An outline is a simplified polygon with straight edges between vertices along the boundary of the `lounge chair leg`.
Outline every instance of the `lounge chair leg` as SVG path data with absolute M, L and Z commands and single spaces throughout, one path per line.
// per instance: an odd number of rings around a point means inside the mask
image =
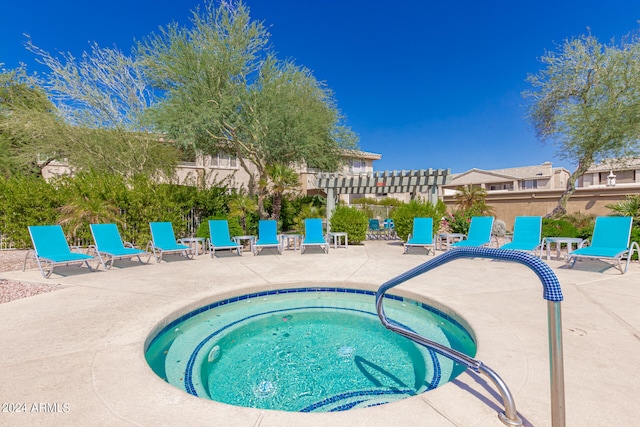
M 42 261 L 38 258 L 36 256 L 36 261 L 40 270 L 42 275 L 46 278 L 50 278 L 51 275 L 53 271 L 54 267 L 53 263 L 49 263 L 48 261 Z

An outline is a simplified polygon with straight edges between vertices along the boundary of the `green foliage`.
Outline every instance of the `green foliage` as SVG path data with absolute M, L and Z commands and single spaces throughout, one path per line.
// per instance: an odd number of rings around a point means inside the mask
M 456 199 L 458 210 L 465 211 L 473 210 L 476 216 L 488 216 L 493 215 L 493 208 L 487 205 L 486 202 L 487 193 L 484 188 L 465 185 L 457 188 Z
M 413 219 L 416 217 L 429 217 L 433 218 L 434 228 L 433 232 L 436 233 L 439 228 L 441 219 L 446 215 L 446 205 L 440 199 L 435 205 L 430 202 L 416 199 L 397 207 L 391 216 L 394 222 L 395 229 L 397 234 L 400 239 L 406 241 L 409 235 L 413 230 Z
M 283 200 L 286 192 L 290 192 L 296 190 L 300 185 L 298 173 L 293 169 L 280 163 L 276 163 L 266 167 L 266 175 L 270 183 L 265 187 L 272 193 L 271 204 L 271 218 L 279 221 L 282 208 Z
M 544 68 L 535 75 L 529 75 L 527 79 L 532 88 L 522 94 L 531 100 L 528 115 L 539 139 L 557 144 L 559 157 L 569 160 L 578 166 L 568 179 L 567 186 L 553 214 L 565 214 L 568 200 L 575 191 L 576 180 L 586 172 L 594 162 L 607 158 L 619 158 L 637 153 L 640 139 L 640 43 L 638 34 L 632 34 L 623 38 L 620 43 L 601 44 L 593 35 L 587 34 L 565 41 L 556 52 L 548 52 L 541 58 Z
M 298 212 L 297 205 L 295 199 L 285 196 L 282 200 L 282 204 L 280 214 L 279 225 L 279 229 L 283 230 L 289 230 L 293 228 L 294 224 L 295 218 Z
M 255 234 L 257 227 L 257 204 L 254 198 L 245 194 L 237 193 L 232 195 L 229 205 L 229 216 L 237 219 L 242 229 L 242 235 L 248 235 Z
M 467 209 L 457 209 L 451 214 L 446 215 L 445 219 L 442 224 L 443 227 L 452 233 L 459 233 L 467 235 L 468 233 L 472 217 L 477 216 L 485 216 L 486 212 L 484 202 Z
M 295 213 L 289 228 L 285 228 L 283 223 L 282 231 L 296 231 L 300 233 L 304 233 L 304 218 L 322 218 L 326 217 L 326 198 L 317 195 L 312 196 L 305 196 L 292 201 L 293 209 Z
M 41 135 L 41 139 L 56 144 L 46 154 L 53 153 L 58 159 L 67 158 L 70 165 L 80 169 L 116 173 L 127 176 L 143 173 L 153 175 L 160 172 L 170 177 L 179 157 L 179 151 L 173 146 L 162 141 L 146 120 L 146 112 L 153 103 L 154 93 L 148 86 L 140 62 L 115 48 L 101 48 L 94 42 L 89 52 L 84 52 L 79 59 L 67 54 L 61 54 L 61 58 L 55 57 L 28 41 L 27 49 L 39 56 L 39 60 L 50 68 L 45 85 L 49 95 L 56 105 L 59 118 L 55 123 L 36 123 L 36 129 Z
M 595 223 L 595 217 L 592 215 L 587 215 L 577 212 L 576 213 L 564 215 L 558 218 L 543 218 L 542 227 L 542 237 L 576 237 L 584 239 L 591 239 L 592 237 Z
M 16 176 L 9 179 L 0 179 L 0 233 L 10 239 L 16 247 L 21 248 L 30 247 L 31 241 L 27 227 L 31 225 L 56 223 L 58 216 L 58 210 L 62 203 L 61 195 L 54 186 L 47 183 L 40 178 L 29 176 Z
M 56 108 L 48 98 L 41 81 L 37 77 L 28 75 L 24 67 L 18 69 L 0 72 L 0 174 L 6 177 L 14 175 L 40 175 L 41 166 L 36 161 L 39 155 L 50 154 L 55 152 L 60 140 L 57 136 L 57 132 L 61 127 L 55 114 Z M 45 128 L 52 132 L 44 132 Z
M 569 220 L 565 219 L 543 218 L 542 225 L 542 237 L 578 237 L 579 231 L 578 227 Z
M 640 245 L 640 226 L 633 226 L 631 232 L 630 242 L 636 242 Z M 636 251 L 633 255 L 632 259 L 634 260 L 638 260 L 640 256 L 640 253 L 639 255 Z
M 332 215 L 330 221 L 331 231 L 336 232 L 347 232 L 350 243 L 359 244 L 366 239 L 366 236 L 368 224 L 368 217 L 361 210 L 351 207 L 341 206 L 337 206 Z
M 326 218 L 326 207 L 314 205 L 313 203 L 308 203 L 310 204 L 302 205 L 300 210 L 294 221 L 294 226 L 296 231 L 300 233 L 304 234 L 305 230 L 305 225 L 304 220 L 308 218 Z
M 462 210 L 456 210 L 451 214 L 446 217 L 445 221 L 443 221 L 443 225 L 446 229 L 452 233 L 456 233 L 467 234 L 470 226 L 471 217 L 473 216 L 470 212 Z
M 17 247 L 28 247 L 32 244 L 26 227 L 30 225 L 62 224 L 68 237 L 91 243 L 89 223 L 115 223 L 119 225 L 122 238 L 143 247 L 150 239 L 149 221 L 169 221 L 173 223 L 175 235 L 179 237 L 188 235 L 188 216 L 191 212 L 196 218 L 218 216 L 227 217 L 229 197 L 225 188 L 201 190 L 193 187 L 157 183 L 146 176 L 140 175 L 127 180 L 120 175 L 89 172 L 80 172 L 74 177 L 64 176 L 48 183 L 41 178 L 17 176 L 9 179 L 0 178 L 0 233 L 12 240 Z M 235 223 L 240 231 L 235 234 L 244 234 L 237 220 L 229 221 Z
M 605 206 L 620 215 L 623 216 L 632 216 L 635 225 L 640 225 L 640 197 L 639 193 L 634 195 L 627 195 L 625 200 L 614 204 L 609 204 Z
M 247 6 L 240 1 L 221 2 L 218 8 L 212 1 L 193 13 L 190 25 L 182 27 L 173 23 L 137 45 L 137 50 L 156 89 L 166 95 L 150 112 L 151 119 L 172 139 L 184 145 L 192 145 L 206 154 L 215 154 L 220 151 L 230 153 L 244 160 L 240 164 L 249 176 L 249 195 L 257 194 L 261 218 L 267 216 L 262 204 L 266 194 L 258 188 L 267 181 L 267 167 L 275 164 L 290 165 L 303 162 L 310 167 L 336 171 L 342 161 L 342 148 L 355 148 L 357 137 L 344 124 L 331 91 L 322 83 L 316 80 L 310 71 L 289 61 L 278 60 L 271 49 L 268 31 L 262 23 L 251 19 Z M 276 199 L 272 211 L 277 217 L 280 204 Z

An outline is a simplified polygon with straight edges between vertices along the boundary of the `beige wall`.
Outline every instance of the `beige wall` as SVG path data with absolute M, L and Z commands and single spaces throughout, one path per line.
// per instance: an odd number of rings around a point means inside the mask
M 524 191 L 512 193 L 488 194 L 486 201 L 495 211 L 495 218 L 505 221 L 508 230 L 512 230 L 515 216 L 544 216 L 550 213 L 555 208 L 563 190 L 549 190 L 537 191 Z M 640 185 L 591 188 L 580 188 L 573 194 L 568 203 L 566 210 L 570 213 L 578 212 L 596 216 L 611 215 L 612 211 L 605 205 L 625 200 L 626 196 L 632 194 L 640 194 Z M 446 196 L 444 200 L 450 211 L 455 208 L 455 197 Z

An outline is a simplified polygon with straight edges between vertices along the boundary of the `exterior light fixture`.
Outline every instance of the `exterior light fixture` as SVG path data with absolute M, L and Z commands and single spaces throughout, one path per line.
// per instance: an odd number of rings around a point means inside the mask
M 616 175 L 615 175 L 612 170 L 609 175 L 607 177 L 607 181 L 606 186 L 608 187 L 612 187 L 616 185 Z

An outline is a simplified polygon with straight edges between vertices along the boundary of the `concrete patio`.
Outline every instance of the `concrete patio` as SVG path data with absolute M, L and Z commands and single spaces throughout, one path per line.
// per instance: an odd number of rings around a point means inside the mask
M 160 426 L 188 425 L 265 427 L 298 426 L 502 426 L 497 414 L 503 407 L 497 391 L 480 376 L 467 372 L 436 390 L 391 404 L 337 413 L 303 414 L 235 407 L 190 396 L 159 379 L 146 364 L 143 352 L 147 338 L 163 319 L 179 315 L 208 302 L 258 290 L 300 286 L 342 286 L 376 290 L 380 284 L 433 257 L 416 248 L 404 256 L 399 242 L 381 240 L 330 250 L 328 255 L 310 249 L 306 254 L 287 250 L 282 256 L 266 251 L 258 256 L 223 253 L 215 260 L 204 254 L 193 260 L 171 257 L 159 264 L 146 265 L 120 260 L 112 270 L 92 273 L 81 267 L 58 268 L 50 280 L 44 279 L 37 269 L 0 273 L 0 277 L 25 282 L 58 284 L 62 290 L 0 304 L 0 332 L 4 344 L 0 353 L 0 426 L 108 426 L 117 425 Z M 640 374 L 636 368 L 640 355 L 640 266 L 634 261 L 625 275 L 599 261 L 580 262 L 570 270 L 560 261 L 547 261 L 560 280 L 565 299 L 562 303 L 567 426 L 632 426 L 640 423 L 640 407 L 636 403 L 640 390 Z M 547 306 L 538 277 L 523 265 L 483 259 L 458 260 L 404 283 L 396 292 L 449 308 L 470 324 L 479 344 L 477 358 L 497 372 L 510 388 L 525 426 L 551 426 Z

